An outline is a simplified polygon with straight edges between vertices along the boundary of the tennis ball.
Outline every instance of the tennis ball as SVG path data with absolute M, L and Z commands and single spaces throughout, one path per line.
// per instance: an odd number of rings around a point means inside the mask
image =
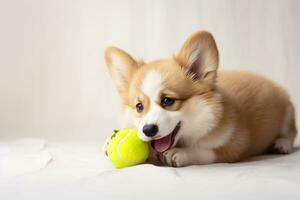
M 136 129 L 122 129 L 118 131 L 117 131 L 113 134 L 108 142 L 106 152 L 108 157 L 112 162 L 116 168 L 123 168 L 140 164 L 144 163 L 147 159 L 149 155 L 149 145 L 148 143 L 143 141 L 138 137 L 138 133 Z

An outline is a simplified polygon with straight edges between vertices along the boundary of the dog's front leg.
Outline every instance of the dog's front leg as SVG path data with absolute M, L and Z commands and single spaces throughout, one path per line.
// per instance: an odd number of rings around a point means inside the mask
M 216 156 L 213 150 L 206 149 L 200 148 L 173 148 L 165 152 L 160 155 L 160 158 L 165 165 L 170 166 L 177 167 L 181 167 L 190 165 L 194 165 L 207 164 L 214 163 L 216 160 Z

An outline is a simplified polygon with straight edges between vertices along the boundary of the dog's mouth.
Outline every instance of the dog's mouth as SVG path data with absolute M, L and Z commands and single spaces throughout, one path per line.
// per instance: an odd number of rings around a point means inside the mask
M 154 150 L 160 153 L 164 152 L 171 148 L 175 140 L 175 137 L 178 132 L 179 131 L 181 126 L 181 122 L 178 122 L 174 129 L 171 133 L 164 137 L 159 139 L 153 140 L 151 141 L 151 145 Z

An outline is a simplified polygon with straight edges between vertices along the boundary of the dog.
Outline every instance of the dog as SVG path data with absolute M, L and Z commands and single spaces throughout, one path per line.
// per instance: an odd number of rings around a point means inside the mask
M 167 60 L 157 60 L 147 63 L 136 60 L 124 51 L 115 47 L 108 47 L 105 52 L 105 60 L 110 74 L 122 100 L 124 119 L 123 127 L 137 128 L 140 139 L 151 142 L 151 155 L 148 162 L 169 166 L 178 167 L 215 163 L 225 163 L 237 162 L 253 156 L 258 155 L 272 151 L 276 153 L 286 154 L 292 151 L 295 138 L 297 133 L 294 108 L 286 91 L 273 82 L 259 75 L 252 73 L 237 71 L 218 72 L 219 57 L 216 43 L 212 35 L 205 31 L 200 31 L 193 34 L 186 40 L 178 54 Z

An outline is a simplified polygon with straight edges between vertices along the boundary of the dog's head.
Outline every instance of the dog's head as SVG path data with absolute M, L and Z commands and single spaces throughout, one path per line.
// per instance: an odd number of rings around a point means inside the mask
M 152 141 L 152 146 L 159 152 L 163 152 L 176 144 L 179 138 L 183 135 L 197 134 L 200 136 L 206 135 L 216 124 L 218 119 L 217 113 L 221 110 L 219 103 L 220 99 L 215 90 L 215 86 L 218 64 L 218 51 L 214 39 L 210 33 L 206 32 L 197 32 L 188 38 L 177 55 L 168 60 L 159 60 L 147 63 L 138 62 L 125 52 L 117 48 L 111 47 L 106 50 L 105 54 L 105 58 L 109 71 L 121 97 L 125 110 L 127 126 L 132 126 L 137 128 L 141 139 L 147 141 Z

